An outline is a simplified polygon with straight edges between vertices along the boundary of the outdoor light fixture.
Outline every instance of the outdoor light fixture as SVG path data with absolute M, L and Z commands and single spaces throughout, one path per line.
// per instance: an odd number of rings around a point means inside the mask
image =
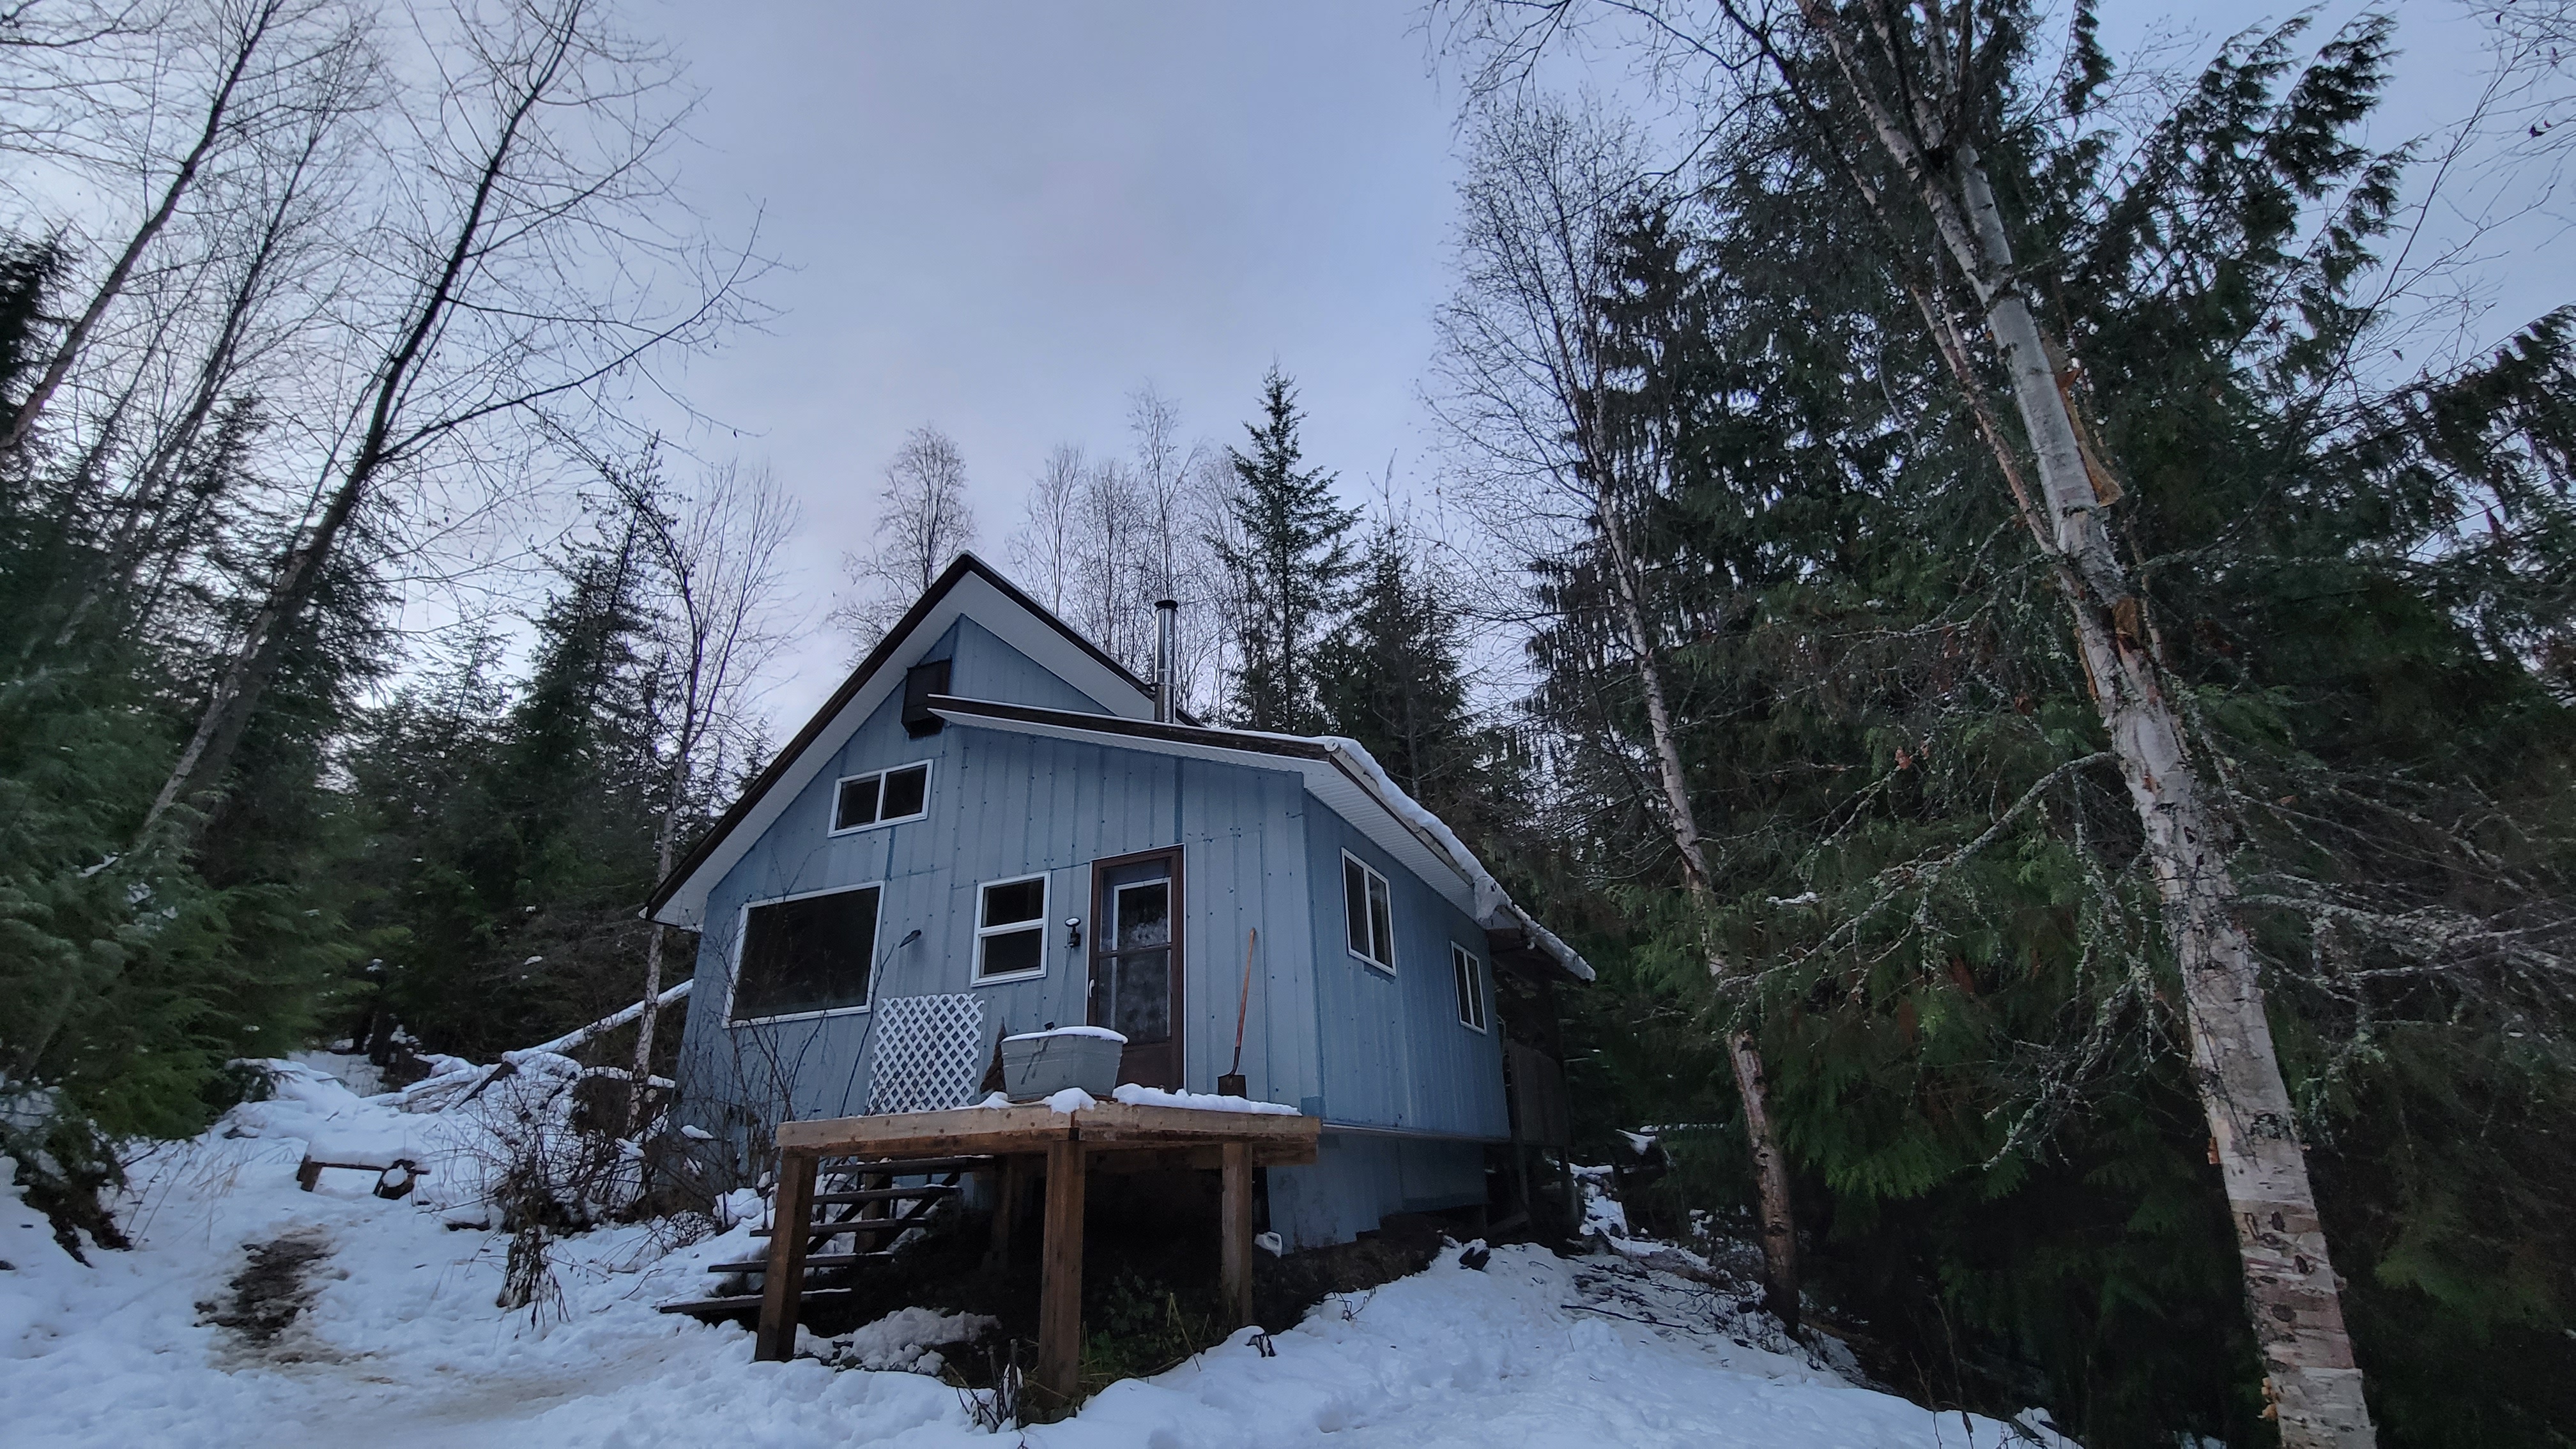
M 1073 917 L 1066 920 L 1068 949 L 1079 949 L 1082 943 L 1081 918 Z

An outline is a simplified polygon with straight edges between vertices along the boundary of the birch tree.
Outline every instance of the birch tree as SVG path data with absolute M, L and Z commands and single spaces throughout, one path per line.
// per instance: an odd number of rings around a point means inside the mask
M 369 251 L 390 272 L 375 288 L 384 310 L 352 318 L 351 337 L 370 343 L 363 385 L 339 421 L 313 492 L 317 503 L 277 562 L 251 623 L 226 662 L 137 838 L 151 838 L 174 806 L 201 798 L 220 781 L 278 663 L 282 644 L 361 508 L 376 503 L 387 480 L 484 466 L 474 442 L 493 448 L 505 427 L 576 412 L 608 378 L 650 365 L 662 351 L 705 344 L 739 313 L 749 258 L 721 258 L 687 230 L 665 167 L 678 134 L 664 59 L 609 27 L 594 0 L 523 0 L 486 9 L 463 8 L 435 46 L 436 88 L 412 101 L 413 139 L 398 153 L 397 190 Z
M 955 442 L 937 428 L 925 425 L 910 431 L 887 467 L 871 549 L 844 555 L 844 572 L 860 593 L 834 609 L 834 622 L 853 636 L 864 650 L 873 647 L 959 552 L 973 545 L 976 529 L 966 494 L 966 466 Z
M 281 127 L 293 127 L 315 89 L 311 72 L 323 72 L 325 94 L 341 89 L 329 73 L 345 71 L 360 27 L 336 0 L 216 0 L 183 33 L 187 47 L 204 52 L 205 90 L 186 125 L 184 149 L 166 159 L 167 175 L 161 177 L 151 146 L 145 143 L 133 171 L 154 187 L 153 198 L 120 243 L 102 276 L 64 328 L 37 376 L 0 427 L 0 455 L 26 448 L 41 417 L 85 354 L 106 314 L 123 298 L 148 252 L 222 156 Z
M 741 759 L 758 672 L 793 631 L 783 616 L 786 548 L 798 529 L 798 512 L 767 471 L 717 465 L 685 498 L 667 495 L 649 454 L 640 468 L 604 470 L 639 530 L 662 600 L 651 643 L 653 673 L 664 686 L 657 732 L 662 761 L 654 808 L 653 854 L 656 880 L 669 876 L 686 828 L 699 817 L 726 761 Z M 645 1125 L 663 981 L 667 927 L 652 921 L 647 927 L 641 1004 L 630 1087 L 626 1135 L 635 1136 Z
M 1078 570 L 1078 504 L 1088 468 L 1082 449 L 1075 444 L 1059 444 L 1051 450 L 1024 498 L 1022 527 L 1013 534 L 1009 547 L 1013 565 L 1055 613 L 1061 616 L 1066 612 L 1068 592 Z
M 1648 571 L 1634 539 L 1639 508 L 1654 495 L 1671 460 L 1653 447 L 1625 446 L 1607 411 L 1616 386 L 1608 371 L 1616 345 L 1606 307 L 1613 291 L 1609 235 L 1624 213 L 1649 198 L 1648 161 L 1634 133 L 1609 118 L 1548 103 L 1488 108 L 1477 120 L 1458 233 L 1460 290 L 1440 314 L 1439 415 L 1482 490 L 1482 512 L 1497 535 L 1525 549 L 1537 520 L 1553 525 L 1548 543 L 1580 554 L 1608 584 L 1617 635 L 1642 692 L 1657 802 L 1694 907 L 1710 905 L 1710 870 L 1668 690 Z M 1798 1257 L 1788 1163 L 1769 1104 L 1768 1076 L 1749 1026 L 1736 1023 L 1726 1037 L 1756 1177 L 1766 1307 L 1794 1327 L 1799 1314 Z M 1710 942 L 1706 949 L 1709 976 L 1725 984 L 1743 973 Z

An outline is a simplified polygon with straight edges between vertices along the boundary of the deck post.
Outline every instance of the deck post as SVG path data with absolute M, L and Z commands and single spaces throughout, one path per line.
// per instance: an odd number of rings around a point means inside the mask
M 793 1151 L 782 1154 L 773 1210 L 755 1352 L 757 1361 L 785 1361 L 793 1356 L 809 1237 L 807 1229 L 819 1158 Z
M 1013 1236 L 1025 1191 L 1027 1158 L 1019 1154 L 1008 1154 L 1001 1159 L 987 1266 L 1006 1273 L 1010 1264 Z
M 1233 1313 L 1238 1327 L 1253 1323 L 1252 1283 L 1253 1209 L 1249 1143 L 1239 1140 L 1222 1143 L 1221 1245 L 1221 1293 L 1226 1308 Z
M 1076 1138 L 1051 1143 L 1047 1149 L 1042 1281 L 1036 1383 L 1060 1404 L 1070 1404 L 1078 1389 L 1081 1342 L 1081 1296 L 1085 1187 L 1085 1148 Z

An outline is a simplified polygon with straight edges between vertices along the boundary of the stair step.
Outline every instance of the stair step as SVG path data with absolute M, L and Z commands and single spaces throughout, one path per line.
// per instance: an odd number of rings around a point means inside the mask
M 808 1269 L 823 1269 L 854 1266 L 861 1263 L 887 1260 L 895 1256 L 890 1249 L 859 1253 L 807 1254 L 802 1265 Z M 711 1273 L 765 1273 L 769 1264 L 763 1259 L 710 1265 L 705 1271 Z
M 831 1159 L 833 1172 L 914 1176 L 944 1172 L 990 1170 L 997 1166 L 997 1158 L 987 1155 L 901 1160 L 869 1160 Z
M 910 1199 L 922 1199 L 953 1195 L 961 1189 L 953 1185 L 933 1184 L 928 1186 L 866 1189 L 836 1192 L 817 1192 L 811 1196 L 815 1205 L 845 1204 Z
M 759 1309 L 763 1305 L 764 1295 L 754 1293 L 674 1302 L 657 1305 L 657 1312 L 702 1315 L 720 1314 Z M 804 1301 L 851 1296 L 860 1290 L 850 1288 L 807 1288 L 799 1297 Z

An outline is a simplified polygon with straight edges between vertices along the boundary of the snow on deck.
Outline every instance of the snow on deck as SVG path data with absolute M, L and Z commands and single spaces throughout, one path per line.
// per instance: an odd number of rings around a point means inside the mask
M 538 1316 L 495 1309 L 507 1239 L 487 1229 L 449 1230 L 436 1206 L 378 1200 L 356 1173 L 300 1193 L 292 1177 L 310 1134 L 410 1134 L 420 1121 L 309 1074 L 283 1100 L 240 1108 L 200 1140 L 158 1148 L 135 1165 L 124 1221 L 140 1246 L 72 1262 L 12 1186 L 0 1186 L 0 1393 L 15 1446 L 180 1443 L 282 1449 L 533 1442 L 551 1449 L 882 1444 L 918 1449 L 997 1443 L 971 1425 L 958 1391 L 923 1373 L 752 1362 L 748 1332 L 655 1313 L 652 1305 L 702 1289 L 704 1264 L 757 1254 L 747 1225 L 675 1250 L 646 1226 L 600 1229 L 558 1243 L 561 1307 Z M 1365 1294 L 1329 1299 L 1263 1357 L 1244 1334 L 1155 1379 L 1114 1384 L 1067 1422 L 1025 1431 L 1032 1449 L 1126 1446 L 1684 1446 L 1705 1449 L 2028 1445 L 2034 1441 L 1993 1420 L 1934 1413 L 1845 1381 L 1772 1333 L 1753 1332 L 1696 1285 L 1615 1256 L 1566 1260 L 1532 1247 L 1505 1247 L 1475 1272 L 1448 1250 L 1426 1271 Z M 284 1283 L 307 1306 L 270 1339 L 221 1324 L 248 1247 L 285 1242 L 315 1256 Z M 939 1316 L 907 1310 L 851 1337 L 834 1356 L 844 1363 L 935 1364 L 929 1345 L 954 1335 Z

